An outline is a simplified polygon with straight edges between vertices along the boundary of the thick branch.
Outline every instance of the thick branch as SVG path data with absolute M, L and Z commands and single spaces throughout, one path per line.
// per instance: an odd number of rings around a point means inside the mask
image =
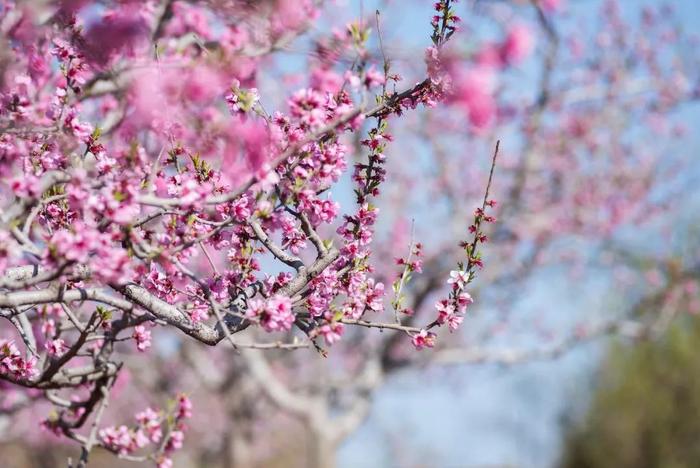
M 304 263 L 298 257 L 289 254 L 273 242 L 256 221 L 251 221 L 250 224 L 256 236 L 271 253 L 279 260 L 298 271 L 305 267 Z

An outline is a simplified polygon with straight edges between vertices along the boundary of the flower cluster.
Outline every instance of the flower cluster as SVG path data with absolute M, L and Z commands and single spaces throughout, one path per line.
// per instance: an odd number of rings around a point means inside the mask
M 338 279 L 338 272 L 332 269 L 328 269 L 319 275 L 310 282 L 310 293 L 306 299 L 307 308 L 311 315 L 315 317 L 320 317 L 330 310 L 330 305 L 337 294 L 340 285 Z
M 250 319 L 255 321 L 261 325 L 265 331 L 269 332 L 284 331 L 290 330 L 294 322 L 295 318 L 292 308 L 291 299 L 285 296 L 275 295 L 268 300 L 258 299 L 249 300 L 246 316 Z
M 335 120 L 351 113 L 353 109 L 353 104 L 349 97 L 345 92 L 335 96 L 329 93 L 325 93 L 309 88 L 305 88 L 297 91 L 288 102 L 291 116 L 296 119 L 303 131 L 313 130 L 317 130 L 325 125 L 329 124 Z
M 366 311 L 381 312 L 384 310 L 383 298 L 384 300 L 384 284 L 380 282 L 376 282 L 375 279 L 368 277 L 364 271 L 354 271 L 349 274 L 349 278 L 346 287 L 347 298 L 341 308 L 343 316 L 354 319 L 359 319 Z
M 458 263 L 458 269 L 451 271 L 447 282 L 451 287 L 448 299 L 442 299 L 435 304 L 438 315 L 436 319 L 429 327 L 447 325 L 451 332 L 457 330 L 462 323 L 468 306 L 473 303 L 472 297 L 465 289 L 476 277 L 475 268 L 484 268 L 481 254 L 478 250 L 478 245 L 488 242 L 488 237 L 482 232 L 482 223 L 495 223 L 495 217 L 485 214 L 486 208 L 492 208 L 496 206 L 496 201 L 485 198 L 483 206 L 475 210 L 473 224 L 469 226 L 468 232 L 474 236 L 470 242 L 465 241 L 460 244 L 464 249 L 468 258 L 466 265 L 462 262 Z M 434 346 L 434 335 L 423 328 L 419 333 L 413 334 L 413 344 L 418 349 Z M 488 187 L 486 193 L 488 197 Z
M 403 267 L 401 273 L 392 284 L 392 288 L 394 293 L 394 298 L 391 305 L 396 313 L 402 313 L 408 315 L 413 315 L 412 309 L 404 308 L 402 304 L 405 298 L 403 291 L 405 287 L 410 281 L 413 273 L 418 273 L 422 272 L 422 267 L 423 247 L 421 243 L 417 243 L 414 245 L 412 244 L 409 249 L 409 255 L 405 258 L 396 258 L 396 264 Z
M 260 98 L 257 88 L 244 89 L 240 87 L 240 82 L 236 79 L 234 83 L 231 87 L 231 92 L 226 95 L 225 99 L 229 107 L 229 109 L 232 115 L 243 115 L 248 112 L 251 111 L 258 102 Z
M 518 65 L 531 55 L 535 42 L 534 35 L 527 23 L 517 22 L 503 24 L 504 36 L 502 41 L 488 42 L 481 44 L 467 63 L 458 59 L 454 52 L 443 48 L 443 39 L 451 35 L 460 19 L 452 13 L 449 1 L 442 1 L 434 4 L 438 14 L 433 19 L 433 45 L 425 50 L 425 61 L 430 82 L 431 95 L 438 100 L 446 100 L 462 108 L 468 117 L 472 130 L 478 132 L 495 124 L 498 116 L 499 106 L 496 96 L 499 74 L 504 69 Z
M 461 19 L 456 15 L 451 7 L 452 4 L 457 3 L 457 0 L 440 0 L 434 4 L 434 10 L 438 13 L 432 17 L 431 24 L 433 30 L 431 38 L 435 46 L 440 46 L 446 42 L 457 30 L 458 28 L 457 24 L 461 22 Z
M 323 337 L 326 344 L 330 346 L 341 339 L 344 331 L 345 327 L 343 323 L 335 322 L 331 321 L 330 323 L 327 323 L 321 326 L 317 330 L 317 334 Z
M 30 379 L 38 374 L 37 361 L 36 357 L 31 357 L 27 359 L 22 357 L 14 341 L 15 340 L 0 339 L 0 373 L 15 379 L 24 380 Z
M 137 439 L 143 439 L 144 434 L 150 442 L 156 443 L 160 442 L 163 434 L 161 421 L 162 417 L 155 411 L 151 407 L 147 407 L 144 411 L 136 414 L 135 418 L 139 426 L 139 431 L 137 431 Z
M 74 92 L 78 94 L 81 90 L 81 86 L 86 82 L 85 76 L 88 66 L 83 53 L 77 50 L 70 42 L 60 38 L 55 38 L 53 41 L 54 47 L 51 51 L 51 55 L 55 56 L 61 64 L 62 72 L 66 79 L 66 86 Z
M 108 427 L 99 431 L 99 436 L 102 442 L 105 446 L 121 455 L 125 455 L 131 453 L 148 444 L 148 439 L 143 432 L 130 430 L 125 424 L 118 427 Z
M 455 331 L 462 324 L 467 306 L 473 302 L 473 300 L 467 292 L 461 290 L 457 294 L 456 300 L 453 304 L 448 300 L 444 299 L 436 303 L 435 307 L 438 312 L 437 323 L 441 325 L 446 323 L 451 331 Z
M 421 329 L 419 333 L 414 334 L 412 338 L 412 342 L 416 349 L 420 350 L 426 348 L 433 348 L 435 344 L 435 333 L 427 331 L 426 329 Z
M 155 458 L 159 467 L 165 467 L 172 466 L 171 456 L 173 452 L 182 448 L 184 437 L 185 426 L 184 421 L 192 416 L 192 403 L 186 395 L 182 394 L 177 396 L 172 414 L 149 407 L 135 414 L 136 424 L 133 428 L 126 425 L 104 427 L 99 431 L 98 435 L 101 442 L 106 448 L 118 454 L 125 455 L 131 454 L 152 444 L 162 447 L 156 449 Z
M 58 338 L 58 339 L 49 340 L 45 343 L 45 347 L 48 355 L 57 357 L 64 353 L 68 349 L 63 339 Z
M 132 336 L 135 340 L 138 351 L 144 352 L 151 347 L 151 331 L 146 329 L 145 325 L 138 325 L 134 327 Z

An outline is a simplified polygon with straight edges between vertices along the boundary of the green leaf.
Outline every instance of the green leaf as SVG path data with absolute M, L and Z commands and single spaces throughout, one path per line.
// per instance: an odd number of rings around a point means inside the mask
M 96 306 L 96 311 L 100 316 L 102 320 L 102 321 L 106 321 L 111 320 L 112 316 L 112 312 L 109 310 L 101 306 Z

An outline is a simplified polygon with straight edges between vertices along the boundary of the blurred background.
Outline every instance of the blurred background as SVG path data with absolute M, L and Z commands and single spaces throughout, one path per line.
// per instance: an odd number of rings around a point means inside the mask
M 398 273 L 394 258 L 406 256 L 412 242 L 424 244 L 423 271 L 408 285 L 407 302 L 417 317 L 430 317 L 460 254 L 456 239 L 462 239 L 484 192 L 496 140 L 502 141 L 491 196 L 498 204 L 483 256 L 484 266 L 471 293 L 475 301 L 460 330 L 442 339 L 434 349 L 414 353 L 407 337 L 377 332 L 346 336 L 325 359 L 308 351 L 258 355 L 253 375 L 226 349 L 207 350 L 176 334 L 164 334 L 152 359 L 132 358 L 128 373 L 114 389 L 121 393 L 114 414 L 149 395 L 184 390 L 191 395 L 196 410 L 184 449 L 175 460 L 177 466 L 238 467 L 693 467 L 700 466 L 700 323 L 699 188 L 700 2 L 637 0 L 462 0 L 455 5 L 463 26 L 442 56 L 456 90 L 445 106 L 417 110 L 389 124 L 396 141 L 387 150 L 390 177 L 378 204 L 385 219 L 378 227 L 376 276 L 388 286 Z M 408 0 L 362 1 L 323 1 L 317 22 L 266 58 L 254 80 L 267 110 L 283 108 L 290 91 L 307 85 L 309 68 L 328 59 L 335 27 L 353 22 L 370 30 L 370 59 L 381 65 L 386 56 L 402 90 L 425 77 L 424 49 L 428 46 L 433 2 Z M 21 412 L 0 416 L 2 466 L 61 466 L 74 448 L 58 444 L 48 436 L 31 436 L 35 418 Z M 352 209 L 352 188 L 348 174 L 334 192 Z M 284 1 L 260 2 L 261 15 L 292 8 Z M 341 73 L 354 58 L 339 54 L 324 66 Z M 93 466 L 123 466 L 128 463 L 96 452 Z M 348 140 L 350 162 L 362 160 L 358 141 Z M 218 2 L 185 2 L 191 15 Z M 256 29 L 256 17 L 242 20 L 244 26 Z

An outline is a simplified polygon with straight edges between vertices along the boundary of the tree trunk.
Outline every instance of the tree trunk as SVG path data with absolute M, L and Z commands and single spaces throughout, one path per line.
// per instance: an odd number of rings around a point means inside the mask
M 223 453 L 224 468 L 247 468 L 252 466 L 251 449 L 250 445 L 241 431 L 234 428 L 230 430 L 225 439 L 224 454 Z
M 309 468 L 334 468 L 336 464 L 336 444 L 331 438 L 319 431 L 311 429 L 310 432 L 310 453 L 309 455 L 310 461 Z

